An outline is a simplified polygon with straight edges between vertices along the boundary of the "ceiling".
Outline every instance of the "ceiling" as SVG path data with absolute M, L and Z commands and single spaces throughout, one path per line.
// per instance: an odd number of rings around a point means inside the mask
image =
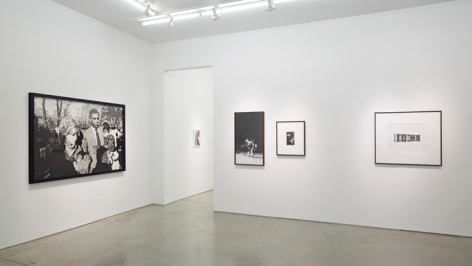
M 251 9 L 222 15 L 220 19 L 214 21 L 207 17 L 196 18 L 188 20 L 174 22 L 174 26 L 170 28 L 165 24 L 142 26 L 137 19 L 143 16 L 142 12 L 126 0 L 51 0 L 57 3 L 96 19 L 104 23 L 142 39 L 151 43 L 155 43 L 200 37 L 238 32 L 324 20 L 360 15 L 444 2 L 452 0 L 296 0 L 289 2 L 276 4 L 277 11 L 267 12 L 262 8 Z M 157 11 L 161 13 L 223 3 L 232 0 L 150 0 Z

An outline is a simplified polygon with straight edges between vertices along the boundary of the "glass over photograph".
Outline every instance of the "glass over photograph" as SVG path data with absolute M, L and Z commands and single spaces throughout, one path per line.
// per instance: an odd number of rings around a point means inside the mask
M 409 112 L 375 112 L 375 164 L 427 165 L 432 166 L 442 166 L 442 111 L 411 111 Z
M 29 183 L 35 183 L 119 171 L 124 171 L 126 167 L 125 152 L 125 109 L 124 105 L 56 96 L 30 93 L 29 98 Z
M 255 165 L 264 166 L 264 112 L 236 112 L 235 115 L 235 156 L 234 160 L 236 165 Z
M 279 156 L 305 156 L 306 151 L 305 138 L 305 121 L 276 121 L 276 154 Z

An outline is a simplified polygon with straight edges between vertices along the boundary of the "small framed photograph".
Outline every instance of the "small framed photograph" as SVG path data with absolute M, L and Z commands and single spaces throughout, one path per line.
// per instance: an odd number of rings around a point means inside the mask
M 193 132 L 193 147 L 195 148 L 199 148 L 200 146 L 200 129 L 194 129 Z
M 122 171 L 126 171 L 125 128 L 125 105 L 57 96 L 34 93 L 29 93 L 29 184 L 36 183 Z
M 276 121 L 276 154 L 279 156 L 305 156 L 306 149 L 305 140 L 305 121 Z
M 234 139 L 235 154 L 234 159 L 235 165 L 247 165 L 264 166 L 264 112 L 237 112 L 234 114 L 235 128 L 235 141 Z
M 375 112 L 375 164 L 381 164 L 410 165 L 435 166 L 442 166 L 442 111 L 411 111 L 407 112 Z

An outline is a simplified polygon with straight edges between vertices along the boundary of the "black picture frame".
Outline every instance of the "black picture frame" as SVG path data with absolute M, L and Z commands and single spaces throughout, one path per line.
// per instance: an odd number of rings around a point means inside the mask
M 394 165 L 435 166 L 442 166 L 442 111 L 402 111 L 400 112 L 375 112 L 374 116 L 375 140 L 375 164 Z
M 306 156 L 306 147 L 305 140 L 306 142 L 305 125 L 305 121 L 276 121 L 276 156 Z
M 125 171 L 126 167 L 125 114 L 125 105 L 119 104 L 36 93 L 29 93 L 29 113 L 29 183 L 31 184 L 86 176 Z M 92 122 L 97 126 L 91 126 Z M 97 131 L 99 140 L 97 143 Z
M 235 112 L 234 115 L 235 130 L 234 137 L 235 135 L 234 144 L 234 165 L 241 165 L 264 166 L 265 162 L 264 132 L 264 112 Z

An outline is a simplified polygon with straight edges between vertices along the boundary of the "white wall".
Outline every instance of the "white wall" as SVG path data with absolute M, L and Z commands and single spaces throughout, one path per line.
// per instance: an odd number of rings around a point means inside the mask
M 0 14 L 0 107 L 2 128 L 0 135 L 2 141 L 0 189 L 0 248 L 9 246 L 68 229 L 119 213 L 149 204 L 151 197 L 150 187 L 151 167 L 149 141 L 152 137 L 150 123 L 151 114 L 150 95 L 151 80 L 150 76 L 151 60 L 148 56 L 151 51 L 151 45 L 49 1 L 25 0 L 8 0 L 1 3 Z M 28 92 L 34 92 L 126 104 L 127 171 L 123 172 L 29 185 L 28 180 Z
M 470 101 L 472 94 L 472 33 L 472 3 L 468 1 L 453 1 L 447 3 L 369 15 L 287 27 L 161 44 L 156 46 L 154 73 L 163 73 L 163 70 L 208 65 L 214 66 L 214 133 L 215 139 L 214 160 L 215 187 L 214 210 L 221 211 L 431 232 L 472 236 L 471 188 L 472 108 Z M 443 167 L 378 166 L 374 164 L 374 111 L 404 111 L 409 110 L 443 110 Z M 233 112 L 238 111 L 253 111 L 264 110 L 266 121 L 266 167 L 237 167 L 233 165 Z M 278 158 L 275 154 L 275 122 L 282 120 L 305 120 L 307 127 L 307 156 L 303 158 Z M 158 89 L 164 77 L 158 76 L 153 80 Z
M 211 67 L 204 68 L 167 71 L 164 76 L 164 174 L 164 204 L 213 189 L 213 72 Z M 201 134 L 201 144 L 199 148 L 194 148 L 193 135 L 193 129 L 199 129 Z

